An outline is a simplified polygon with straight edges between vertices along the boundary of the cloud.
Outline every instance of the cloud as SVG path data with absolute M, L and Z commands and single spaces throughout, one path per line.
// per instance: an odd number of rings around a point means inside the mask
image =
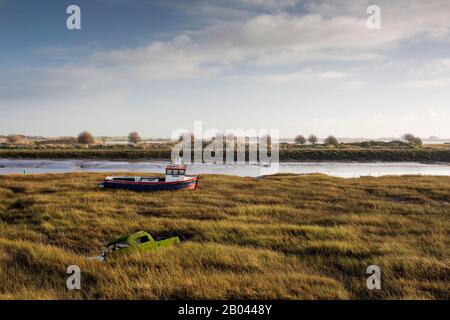
M 328 71 L 322 72 L 309 69 L 305 69 L 305 70 L 289 73 L 272 74 L 259 76 L 256 76 L 252 79 L 262 82 L 272 84 L 307 83 L 309 83 L 312 81 L 325 81 L 329 80 L 342 79 L 348 77 L 349 75 L 343 72 L 337 71 Z
M 257 13 L 249 17 L 224 21 L 195 31 L 182 31 L 171 40 L 151 43 L 145 46 L 100 53 L 90 58 L 92 63 L 101 64 L 107 60 L 110 66 L 116 65 L 134 69 L 146 70 L 156 78 L 173 77 L 178 73 L 173 69 L 179 69 L 180 77 L 217 73 L 222 67 L 242 63 L 249 63 L 265 65 L 286 65 L 302 63 L 306 61 L 367 60 L 376 59 L 405 41 L 432 40 L 447 40 L 450 32 L 450 21 L 447 14 L 450 10 L 450 2 L 446 0 L 432 0 L 427 2 L 416 0 L 380 1 L 383 22 L 381 30 L 375 31 L 366 29 L 367 15 L 365 11 L 370 1 L 362 0 L 354 2 L 335 0 L 330 1 L 264 0 L 246 0 L 238 2 L 245 6 L 284 9 L 301 4 L 310 10 L 305 12 L 298 12 L 286 10 L 264 13 Z M 228 7 L 236 9 L 237 1 L 228 2 Z M 222 0 L 218 4 L 225 5 Z
M 347 90 L 356 90 L 364 88 L 370 85 L 370 82 L 361 80 L 351 80 L 353 81 L 347 81 L 343 82 L 338 86 L 342 89 Z
M 442 78 L 438 79 L 420 80 L 407 82 L 405 85 L 406 87 L 423 89 L 438 88 L 446 87 L 450 86 L 450 78 Z
M 434 119 L 439 118 L 440 115 L 439 114 L 434 108 L 430 108 L 428 109 L 429 117 Z
M 449 74 L 450 72 L 450 58 L 445 58 L 447 59 L 436 59 L 432 60 L 429 67 L 434 74 Z
M 413 132 L 421 136 L 437 135 L 437 136 L 441 133 L 446 132 L 448 127 L 448 123 L 450 119 L 450 114 L 443 112 L 439 112 L 434 108 L 422 108 L 422 111 L 417 111 L 414 113 L 408 113 L 403 115 L 398 118 L 392 116 L 383 121 L 387 123 L 397 124 L 397 128 L 404 128 L 404 132 Z
M 113 69 L 150 79 L 168 79 L 200 76 L 216 74 L 240 63 L 267 65 L 288 65 L 297 64 L 307 61 L 327 61 L 376 59 L 380 57 L 380 53 L 398 45 L 401 41 L 410 40 L 419 36 L 428 36 L 433 39 L 439 36 L 447 37 L 450 26 L 450 19 L 441 20 L 441 14 L 435 12 L 436 6 L 415 1 L 408 1 L 414 5 L 399 7 L 397 4 L 390 14 L 386 6 L 385 26 L 379 31 L 369 31 L 365 25 L 366 16 L 364 11 L 357 15 L 347 14 L 329 17 L 316 13 L 297 15 L 283 13 L 261 14 L 242 21 L 225 22 L 196 31 L 184 31 L 171 40 L 151 43 L 145 46 L 97 53 L 89 57 L 86 63 L 102 69 Z M 271 3 L 285 3 L 278 1 L 254 0 L 250 2 L 269 5 Z M 417 14 L 421 19 L 413 19 L 403 12 L 410 8 L 412 14 Z M 433 4 L 442 3 L 445 7 L 446 2 L 435 0 Z M 420 8 L 420 15 L 416 12 Z
M 406 41 L 447 41 L 450 28 L 450 20 L 447 14 L 450 10 L 450 2 L 446 0 L 431 0 L 426 2 L 417 0 L 378 1 L 382 9 L 383 29 L 376 31 L 367 30 L 365 23 L 367 16 L 365 9 L 370 1 L 360 0 L 354 2 L 335 0 L 330 1 L 262 0 L 246 0 L 240 4 L 246 7 L 265 9 L 266 13 L 256 12 L 249 16 L 247 12 L 238 18 L 227 20 L 196 30 L 179 31 L 171 40 L 153 42 L 137 47 L 112 50 L 98 50 L 75 63 L 29 71 L 26 75 L 16 74 L 13 86 L 5 76 L 0 76 L 0 94 L 20 98 L 33 92 L 38 95 L 101 93 L 112 88 L 127 91 L 141 81 L 162 81 L 220 76 L 229 73 L 238 74 L 242 67 L 252 67 L 266 73 L 261 79 L 268 82 L 277 83 L 297 81 L 306 78 L 318 80 L 341 77 L 346 71 L 336 73 L 310 74 L 290 72 L 285 74 L 272 72 L 271 67 L 288 66 L 292 69 L 309 62 L 368 61 L 379 59 Z M 432 80 L 422 79 L 406 83 L 411 87 L 438 87 L 447 86 L 449 80 L 443 76 Z M 369 82 L 359 79 L 348 79 L 341 87 L 354 89 L 366 86 Z M 445 72 L 449 66 L 449 60 L 435 61 L 435 68 Z M 236 0 L 227 5 L 222 0 L 217 4 L 236 9 Z M 40 51 L 61 54 L 56 48 Z M 300 12 L 292 9 L 298 6 L 307 9 Z
M 293 7 L 302 2 L 302 0 L 233 0 L 229 0 L 226 2 L 231 3 L 235 6 L 237 5 L 241 5 L 247 7 L 259 8 L 272 9 L 290 8 Z

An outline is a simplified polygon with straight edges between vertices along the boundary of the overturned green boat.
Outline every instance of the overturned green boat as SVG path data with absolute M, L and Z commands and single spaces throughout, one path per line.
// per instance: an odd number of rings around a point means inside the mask
M 177 237 L 173 237 L 165 239 L 160 240 L 156 240 L 148 233 L 144 231 L 140 231 L 135 233 L 128 235 L 120 237 L 107 243 L 103 251 L 102 255 L 103 259 L 114 257 L 118 255 L 124 254 L 136 251 L 151 251 L 162 247 L 166 247 L 171 246 L 175 244 L 180 243 L 180 239 Z

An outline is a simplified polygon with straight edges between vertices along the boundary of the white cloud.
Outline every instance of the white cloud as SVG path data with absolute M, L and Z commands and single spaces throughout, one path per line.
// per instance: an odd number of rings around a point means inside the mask
M 342 89 L 347 90 L 355 90 L 364 88 L 370 85 L 371 84 L 367 81 L 359 80 L 354 80 L 350 81 L 346 81 L 341 83 L 339 87 Z
M 437 79 L 421 80 L 407 82 L 405 85 L 406 85 L 406 87 L 422 89 L 441 88 L 450 86 L 450 78 L 441 78 Z
M 450 58 L 446 58 L 448 59 L 436 59 L 432 61 L 431 60 L 430 66 L 432 70 L 435 74 L 449 74 L 450 72 Z
M 377 114 L 371 118 L 371 123 L 375 124 L 378 123 L 383 120 L 384 116 L 383 114 Z
M 439 118 L 440 115 L 439 114 L 434 108 L 430 108 L 428 109 L 429 117 L 433 119 Z
M 256 15 L 244 20 L 227 21 L 196 31 L 183 31 L 171 40 L 155 42 L 135 48 L 128 48 L 109 51 L 97 51 L 79 64 L 61 66 L 61 75 L 68 78 L 85 76 L 88 83 L 91 78 L 111 81 L 115 78 L 119 83 L 124 78 L 135 80 L 157 80 L 180 79 L 216 75 L 228 70 L 236 70 L 240 64 L 266 66 L 295 65 L 309 61 L 348 61 L 377 59 L 384 53 L 406 40 L 416 40 L 416 37 L 440 38 L 447 39 L 450 27 L 450 20 L 447 13 L 450 12 L 450 2 L 446 0 L 432 0 L 427 2 L 415 0 L 390 2 L 380 1 L 383 17 L 383 28 L 378 31 L 369 31 L 365 25 L 366 14 L 364 9 L 369 1 L 361 0 L 350 5 L 348 1 L 335 1 L 320 2 L 302 1 L 311 11 L 306 14 L 289 14 L 285 12 L 276 12 Z M 285 8 L 295 6 L 301 2 L 293 0 L 246 0 L 244 4 L 252 6 Z M 446 85 L 447 78 L 418 82 L 409 84 L 416 87 Z M 448 68 L 449 60 L 436 61 L 436 68 Z M 58 81 L 57 72 L 43 73 L 50 77 L 49 82 Z M 363 82 L 348 83 L 348 87 L 364 85 Z
M 409 1 L 409 6 L 385 5 L 385 26 L 379 31 L 369 31 L 365 26 L 365 13 L 356 15 L 349 9 L 350 14 L 328 17 L 315 13 L 300 15 L 278 13 L 257 15 L 244 21 L 226 22 L 196 31 L 186 31 L 171 40 L 163 42 L 154 42 L 142 47 L 116 50 L 109 52 L 98 52 L 89 57 L 85 63 L 92 68 L 110 73 L 152 80 L 170 79 L 214 75 L 241 63 L 265 65 L 291 65 L 309 61 L 330 61 L 376 59 L 384 52 L 398 45 L 403 41 L 426 36 L 432 39 L 449 36 L 450 19 L 437 12 L 437 3 L 450 8 L 449 2 L 436 0 L 426 3 L 415 1 Z M 253 0 L 254 4 L 292 4 L 296 1 L 275 1 Z M 447 66 L 448 61 L 442 60 L 441 67 Z
M 254 80 L 266 83 L 273 84 L 303 83 L 305 82 L 309 83 L 312 81 L 323 81 L 339 79 L 345 78 L 349 76 L 349 75 L 343 72 L 337 71 L 327 71 L 323 72 L 306 69 L 301 71 L 291 73 L 287 73 L 271 74 L 253 77 Z
M 382 54 L 406 41 L 448 39 L 450 28 L 450 20 L 447 13 L 450 12 L 450 2 L 446 0 L 431 0 L 426 2 L 417 0 L 379 1 L 382 10 L 383 24 L 382 29 L 377 31 L 368 30 L 365 23 L 367 16 L 365 10 L 370 2 L 365 0 L 354 2 L 336 0 L 331 1 L 259 0 L 247 0 L 242 3 L 249 6 L 288 8 L 301 3 L 310 7 L 310 12 L 300 14 L 281 11 L 259 14 L 243 19 L 236 19 L 215 24 L 197 31 L 185 31 L 170 41 L 153 43 L 145 47 L 101 53 L 97 55 L 98 61 L 106 60 L 113 64 L 144 70 L 149 74 L 154 74 L 155 78 L 174 77 L 177 73 L 181 77 L 215 73 L 221 71 L 221 67 L 243 62 L 266 65 L 285 65 L 296 64 L 307 61 L 323 61 L 377 59 Z
M 303 1 L 301 0 L 231 0 L 233 1 L 228 0 L 229 4 L 230 2 L 236 5 L 242 5 L 252 7 L 273 9 L 276 8 L 289 8 L 294 6 Z

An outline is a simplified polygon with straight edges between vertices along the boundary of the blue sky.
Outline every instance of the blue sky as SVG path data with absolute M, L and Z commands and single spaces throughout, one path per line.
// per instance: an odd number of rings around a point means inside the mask
M 343 0 L 174 0 L 164 1 L 124 0 L 46 1 L 0 0 L 0 134 L 18 133 L 51 136 L 74 135 L 86 129 L 97 135 L 124 135 L 135 130 L 147 137 L 168 137 L 178 128 L 192 129 L 194 120 L 203 120 L 204 127 L 221 129 L 252 128 L 279 129 L 282 137 L 313 133 L 321 137 L 331 134 L 350 137 L 397 137 L 408 131 L 426 137 L 431 135 L 450 138 L 450 2 L 446 0 L 347 1 Z M 73 3 L 81 7 L 82 30 L 70 31 L 66 29 L 66 8 Z M 376 3 L 381 9 L 381 30 L 368 30 L 366 26 L 366 7 Z

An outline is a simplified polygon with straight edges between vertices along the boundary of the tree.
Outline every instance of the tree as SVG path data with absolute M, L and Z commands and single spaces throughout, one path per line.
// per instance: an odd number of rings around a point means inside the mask
M 130 133 L 129 133 L 128 137 L 128 141 L 133 144 L 138 144 L 141 140 L 141 138 L 137 132 L 132 132 Z
M 84 131 L 78 135 L 77 139 L 78 143 L 83 144 L 93 144 L 94 142 L 94 137 L 88 131 Z
M 302 135 L 297 135 L 294 140 L 295 143 L 298 144 L 302 145 L 306 143 L 306 140 L 304 136 Z
M 318 138 L 314 135 L 311 134 L 308 138 L 308 142 L 313 145 L 317 144 L 318 140 Z
M 332 146 L 337 146 L 339 145 L 339 141 L 333 136 L 332 135 L 328 136 L 324 141 L 324 144 L 327 146 L 334 145 Z
M 15 144 L 22 144 L 26 142 L 26 137 L 22 135 L 12 134 L 6 137 L 8 143 Z
M 406 141 L 409 144 L 413 146 L 421 146 L 423 144 L 422 140 L 418 137 L 414 136 L 413 134 L 407 133 L 402 136 L 402 139 Z

